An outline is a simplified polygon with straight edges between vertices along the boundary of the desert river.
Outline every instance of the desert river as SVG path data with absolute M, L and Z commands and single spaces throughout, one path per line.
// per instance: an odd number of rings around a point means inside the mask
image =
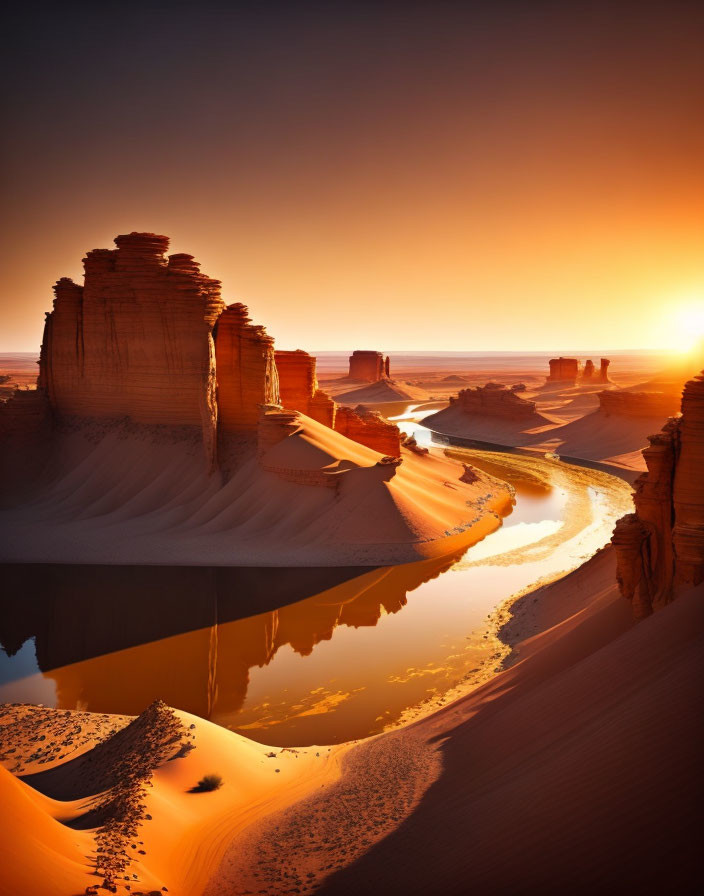
M 452 455 L 509 482 L 515 488 L 515 505 L 500 529 L 459 555 L 391 567 L 299 568 L 116 567 L 40 565 L 4 566 L 3 576 L 10 584 L 0 620 L 0 702 L 36 702 L 55 707 L 137 715 L 155 696 L 260 742 L 280 746 L 339 743 L 363 738 L 410 720 L 474 687 L 491 674 L 504 655 L 498 611 L 510 598 L 577 568 L 608 541 L 616 520 L 631 509 L 631 488 L 626 482 L 605 472 L 573 466 L 553 458 L 448 447 Z M 420 422 L 425 411 L 412 406 L 395 418 L 424 445 L 431 442 Z M 22 597 L 12 585 L 22 582 Z

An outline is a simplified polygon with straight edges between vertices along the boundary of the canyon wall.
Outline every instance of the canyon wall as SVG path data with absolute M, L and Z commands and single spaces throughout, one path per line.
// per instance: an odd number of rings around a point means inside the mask
M 522 398 L 518 395 L 514 389 L 501 384 L 489 383 L 482 387 L 471 387 L 460 391 L 456 397 L 450 398 L 450 405 L 460 408 L 468 414 L 474 414 L 518 420 L 528 420 L 536 415 L 536 403 Z
M 202 427 L 206 450 L 212 455 L 216 423 L 215 384 L 215 358 L 212 329 L 224 305 L 220 296 L 220 283 L 200 273 L 198 264 L 188 255 L 178 254 L 165 258 L 169 238 L 149 233 L 133 233 L 116 237 L 114 250 L 93 250 L 84 258 L 84 286 L 62 277 L 55 286 L 54 310 L 47 315 L 40 357 L 39 387 L 45 391 L 55 415 L 100 418 L 128 417 L 137 422 L 153 424 L 194 425 Z
M 246 307 L 239 302 L 228 306 L 218 318 L 215 334 L 215 356 L 217 368 L 217 390 L 218 426 L 221 431 L 256 431 L 260 416 L 260 405 L 275 405 L 279 403 L 279 385 L 273 338 L 266 333 L 264 327 L 252 324 Z
M 577 359 L 560 357 L 549 361 L 550 373 L 547 379 L 550 382 L 576 382 L 579 374 L 579 363 Z
M 398 426 L 385 419 L 377 412 L 368 409 L 361 405 L 354 409 L 339 405 L 336 412 L 335 431 L 386 456 L 396 457 L 401 455 L 401 434 Z
M 617 523 L 612 540 L 617 554 L 617 572 L 620 591 L 632 601 L 635 618 L 642 618 L 664 607 L 684 589 L 700 584 L 704 579 L 704 432 L 704 376 L 700 375 L 686 384 L 682 398 L 682 417 L 669 420 L 661 432 L 649 438 L 650 446 L 642 451 L 648 470 L 635 483 L 635 513 L 626 515 Z
M 606 390 L 598 393 L 600 411 L 606 415 L 630 417 L 660 417 L 665 418 L 678 412 L 680 404 L 679 396 L 675 393 L 657 392 L 639 392 L 623 390 Z
M 281 404 L 286 408 L 296 410 L 327 426 L 334 428 L 336 408 L 336 404 L 328 394 L 318 388 L 316 369 L 316 358 L 301 350 L 294 351 L 276 351 L 275 356 L 278 373 Z
M 384 357 L 382 353 L 377 351 L 371 351 L 355 350 L 349 358 L 349 376 L 351 379 L 360 380 L 368 382 L 376 382 L 381 380 L 390 376 L 390 362 L 388 357 Z

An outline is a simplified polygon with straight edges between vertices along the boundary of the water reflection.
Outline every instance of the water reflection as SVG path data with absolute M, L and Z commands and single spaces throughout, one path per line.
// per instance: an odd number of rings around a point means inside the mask
M 267 666 L 283 647 L 298 657 L 309 657 L 318 643 L 331 639 L 336 628 L 375 626 L 382 616 L 395 613 L 407 603 L 407 593 L 450 567 L 457 555 L 396 567 L 381 568 L 237 569 L 138 567 L 5 566 L 2 573 L 10 594 L 32 594 L 28 600 L 3 599 L 0 623 L 0 642 L 6 654 L 0 666 L 0 701 L 32 700 L 61 707 L 134 714 L 158 695 L 168 703 L 235 728 L 246 697 L 252 668 Z M 318 687 L 308 710 L 315 716 L 341 700 Z M 248 617 L 246 613 L 256 603 L 275 608 Z M 287 603 L 326 584 L 330 586 L 305 599 Z M 285 714 L 296 717 L 299 710 L 286 708 Z
M 2 570 L 5 593 L 0 605 L 0 701 L 32 701 L 67 708 L 137 714 L 155 697 L 269 744 L 281 746 L 339 742 L 374 734 L 428 700 L 440 698 L 472 676 L 481 663 L 494 664 L 496 644 L 483 636 L 487 615 L 507 598 L 541 580 L 575 568 L 608 540 L 616 519 L 631 508 L 630 486 L 605 474 L 535 458 L 461 451 L 459 457 L 513 483 L 517 505 L 502 527 L 462 555 L 382 568 L 237 569 L 128 567 L 10 566 Z

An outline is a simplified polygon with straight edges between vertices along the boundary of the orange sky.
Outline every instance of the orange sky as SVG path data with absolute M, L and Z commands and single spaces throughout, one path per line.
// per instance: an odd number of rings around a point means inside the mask
M 227 13 L 214 6 L 134 13 L 69 11 L 17 19 L 4 82 L 14 84 L 4 112 L 11 138 L 3 147 L 4 196 L 0 351 L 37 349 L 53 283 L 60 275 L 81 276 L 81 257 L 88 249 L 110 245 L 116 233 L 147 229 L 172 236 L 172 250 L 194 253 L 206 273 L 222 280 L 225 301 L 244 300 L 282 348 L 418 350 L 560 350 L 675 347 L 704 313 L 704 14 L 696 4 L 501 4 L 486 8 L 451 4 L 355 5 L 347 8 L 258 6 L 250 13 Z

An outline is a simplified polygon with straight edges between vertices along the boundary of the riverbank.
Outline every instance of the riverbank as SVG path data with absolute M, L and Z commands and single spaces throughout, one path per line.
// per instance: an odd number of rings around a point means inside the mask
M 326 893 L 463 893 L 475 888 L 489 891 L 593 892 L 596 886 L 630 885 L 649 893 L 691 882 L 698 861 L 700 720 L 691 710 L 702 701 L 704 642 L 704 588 L 699 588 L 640 625 L 633 624 L 629 605 L 617 593 L 613 552 L 609 547 L 570 575 L 518 600 L 497 617 L 499 634 L 512 649 L 502 671 L 473 693 L 409 727 L 363 744 L 345 757 L 342 779 L 320 794 L 260 823 L 232 847 L 206 893 L 292 893 L 312 889 Z M 399 806 L 395 774 L 397 763 L 417 770 L 410 800 L 405 787 Z M 652 838 L 653 822 L 658 818 L 669 820 Z M 680 858 L 676 868 L 669 861 L 674 854 Z

